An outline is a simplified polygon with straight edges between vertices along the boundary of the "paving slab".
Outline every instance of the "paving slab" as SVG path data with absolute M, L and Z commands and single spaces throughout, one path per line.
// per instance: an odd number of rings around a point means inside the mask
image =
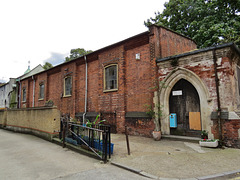
M 224 176 L 224 173 L 236 171 L 240 169 L 240 149 L 226 148 L 221 149 L 217 148 L 209 148 L 201 147 L 196 143 L 190 143 L 188 140 L 184 141 L 175 140 L 163 139 L 159 141 L 155 141 L 151 138 L 142 137 L 138 136 L 129 136 L 130 148 L 131 155 L 128 155 L 127 150 L 126 139 L 125 135 L 121 134 L 112 134 L 112 141 L 114 144 L 114 153 L 112 157 L 112 161 L 132 168 L 141 170 L 147 173 L 159 178 L 188 179 L 197 179 L 197 177 L 203 178 L 204 177 L 212 177 L 218 175 Z

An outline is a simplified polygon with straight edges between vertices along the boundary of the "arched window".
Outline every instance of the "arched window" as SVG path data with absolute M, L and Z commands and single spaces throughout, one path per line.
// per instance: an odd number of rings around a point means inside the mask
M 118 65 L 116 64 L 112 64 L 114 65 L 111 65 L 104 67 L 104 91 L 111 91 L 118 90 Z

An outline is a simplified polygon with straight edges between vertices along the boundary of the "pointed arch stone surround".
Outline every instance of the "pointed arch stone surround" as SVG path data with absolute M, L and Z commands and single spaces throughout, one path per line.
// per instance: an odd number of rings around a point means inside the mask
M 188 81 L 194 86 L 198 93 L 200 100 L 201 122 L 202 128 L 203 130 L 207 130 L 209 132 L 209 136 L 212 137 L 211 130 L 212 122 L 210 118 L 211 111 L 211 107 L 210 105 L 212 100 L 209 97 L 209 92 L 202 80 L 193 72 L 189 70 L 184 68 L 178 67 L 168 74 L 164 80 L 163 81 L 164 87 L 159 87 L 159 102 L 161 108 L 162 106 L 163 115 L 160 121 L 161 123 L 161 128 L 162 134 L 170 135 L 169 118 L 169 98 L 171 91 L 173 87 L 180 79 L 184 79 Z

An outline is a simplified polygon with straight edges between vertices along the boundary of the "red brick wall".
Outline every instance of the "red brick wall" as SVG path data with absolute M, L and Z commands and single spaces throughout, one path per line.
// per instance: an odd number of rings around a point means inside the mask
M 222 126 L 222 134 L 223 144 L 228 147 L 240 148 L 240 137 L 239 133 L 240 125 L 240 120 L 221 120 Z M 215 139 L 219 139 L 219 128 L 217 120 L 215 120 L 213 121 L 212 132 L 214 133 L 214 137 Z
M 99 95 L 98 98 L 99 102 L 98 107 L 99 107 L 99 111 L 104 112 L 116 112 L 116 123 L 117 129 L 120 133 L 124 131 L 125 119 L 125 113 L 126 109 L 125 104 L 125 95 L 124 97 L 125 91 L 125 73 L 126 69 L 124 54 L 124 48 L 122 45 L 117 47 L 109 49 L 108 51 L 105 51 L 99 54 L 99 60 L 98 58 L 99 64 L 99 84 L 98 91 Z M 118 66 L 118 89 L 117 91 L 109 92 L 103 92 L 103 83 L 104 76 L 103 71 L 105 66 L 109 65 L 111 64 L 117 64 Z
M 185 37 L 168 30 L 164 28 L 160 28 L 160 40 L 161 56 L 162 58 L 174 55 L 180 54 L 193 50 L 197 48 L 196 44 L 192 40 L 185 38 Z
M 36 107 L 43 106 L 44 106 L 46 101 L 47 101 L 47 91 L 48 93 L 47 89 L 48 85 L 47 87 L 47 73 L 42 73 L 38 75 L 35 77 L 34 75 L 35 81 L 35 105 Z M 39 100 L 39 96 L 40 86 L 41 83 L 43 83 L 45 87 L 44 90 L 44 98 L 43 100 Z
M 150 59 L 149 61 L 150 54 L 149 50 L 149 46 L 147 43 L 147 45 L 136 48 L 133 49 L 126 52 L 126 103 L 127 111 L 140 112 L 146 112 L 146 106 L 144 105 L 152 105 L 153 91 L 154 82 L 151 81 L 153 75 L 151 70 L 152 66 Z M 135 54 L 140 53 L 141 60 L 136 60 Z
M 60 71 L 59 73 L 56 73 L 48 75 L 46 86 L 45 89 L 46 87 L 47 92 L 46 97 L 46 101 L 51 100 L 53 101 L 55 106 L 56 106 L 61 110 L 59 111 L 63 112 L 62 109 L 61 99 L 63 98 L 63 80 L 61 76 L 61 75 Z M 63 113 L 67 113 L 66 111 Z
M 86 72 L 85 69 L 85 65 L 83 62 L 82 64 L 77 66 L 76 69 L 76 76 L 77 74 L 76 79 L 76 89 L 74 91 L 76 94 L 76 112 L 84 112 L 85 92 L 85 76 Z M 81 59 L 82 61 L 84 60 L 82 59 Z
M 87 108 L 88 107 L 87 111 L 90 112 L 99 112 L 98 101 L 99 93 L 99 89 L 103 89 L 101 87 L 101 84 L 99 84 L 99 71 L 103 70 L 101 66 L 99 66 L 99 62 L 96 60 L 88 63 L 88 104 Z M 84 82 L 85 84 L 85 79 Z M 85 98 L 85 93 L 84 96 Z M 85 66 L 84 64 L 83 66 Z M 84 76 L 85 78 L 85 75 Z
M 240 148 L 240 140 L 239 136 L 240 137 L 239 133 L 240 125 L 240 120 L 227 120 L 223 121 L 223 141 L 225 145 L 231 147 Z

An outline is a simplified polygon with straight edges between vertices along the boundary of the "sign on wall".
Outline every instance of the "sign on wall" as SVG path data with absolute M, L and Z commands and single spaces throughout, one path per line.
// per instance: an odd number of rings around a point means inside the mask
M 178 90 L 176 91 L 172 91 L 172 95 L 174 96 L 178 96 L 182 95 L 182 90 Z

